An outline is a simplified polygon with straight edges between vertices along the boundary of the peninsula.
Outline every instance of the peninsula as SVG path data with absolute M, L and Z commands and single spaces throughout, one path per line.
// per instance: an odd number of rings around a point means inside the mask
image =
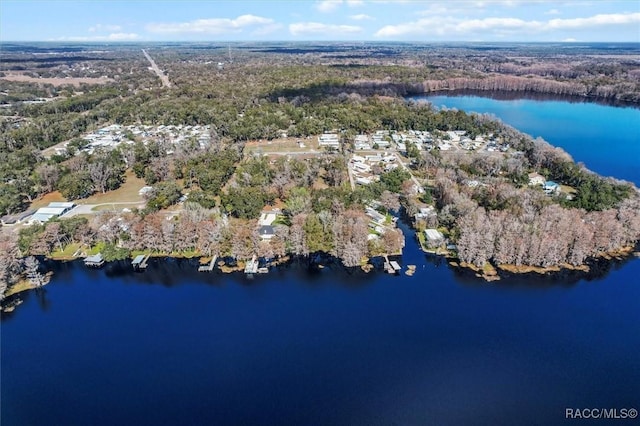
M 310 45 L 294 53 L 285 46 L 257 46 L 235 52 L 233 61 L 225 62 L 228 45 L 202 49 L 186 44 L 155 51 L 153 46 L 120 46 L 99 54 L 88 50 L 79 58 L 60 51 L 47 67 L 39 67 L 27 44 L 3 52 L 2 72 L 14 72 L 15 64 L 45 78 L 61 72 L 78 79 L 100 74 L 100 83 L 56 84 L 1 78 L 4 114 L 0 121 L 0 149 L 5 155 L 0 172 L 0 211 L 3 223 L 0 247 L 0 295 L 29 270 L 29 279 L 41 284 L 36 256 L 71 259 L 99 254 L 106 262 L 141 254 L 229 259 L 242 263 L 254 259 L 331 256 L 347 267 L 366 267 L 371 258 L 401 254 L 406 238 L 418 238 L 424 250 L 454 257 L 457 264 L 489 273 L 497 267 L 516 272 L 582 266 L 591 259 L 631 251 L 640 237 L 640 197 L 634 184 L 600 176 L 575 163 L 568 154 L 542 140 L 529 137 L 491 117 L 444 109 L 405 99 L 404 95 L 444 89 L 470 88 L 578 95 L 601 99 L 638 102 L 638 85 L 624 84 L 634 53 L 621 46 L 615 76 L 606 86 L 583 66 L 600 61 L 596 45 L 587 55 L 576 53 L 582 74 L 567 84 L 565 59 L 543 59 L 544 68 L 510 66 L 459 71 L 466 50 L 452 46 L 448 62 L 433 55 L 445 47 L 393 46 L 395 63 L 376 55 L 382 45 L 334 46 L 331 55 Z M 404 235 L 395 224 L 399 217 L 411 223 L 416 234 Z M 511 52 L 538 58 L 527 46 L 515 46 Z M 523 83 L 524 70 L 541 74 Z M 155 69 L 162 81 L 148 71 L 149 60 Z M 549 73 L 549 69 L 562 65 L 565 72 Z

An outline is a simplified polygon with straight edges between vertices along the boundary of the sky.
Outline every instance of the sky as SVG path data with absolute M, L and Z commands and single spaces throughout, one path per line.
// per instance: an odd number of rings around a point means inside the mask
M 410 41 L 437 42 L 447 41 L 522 42 L 640 42 L 640 0 L 594 1 L 570 0 L 454 0 L 445 1 L 393 0 L 271 0 L 129 1 L 116 0 L 70 1 L 48 0 L 0 0 L 0 41 L 79 41 L 83 42 L 162 41 Z

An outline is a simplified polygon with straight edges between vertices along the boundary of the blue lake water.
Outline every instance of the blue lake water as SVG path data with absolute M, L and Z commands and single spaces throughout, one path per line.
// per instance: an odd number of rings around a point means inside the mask
M 638 165 L 640 158 L 640 109 L 631 107 L 614 107 L 600 104 L 559 100 L 520 99 L 508 100 L 466 95 L 415 96 L 411 99 L 424 99 L 439 107 L 457 108 L 461 110 L 493 114 L 506 123 L 534 137 L 541 137 L 553 145 L 561 147 L 571 154 L 575 161 L 584 163 L 590 169 L 600 174 L 630 181 L 640 187 L 640 169 Z
M 1 328 L 1 425 L 234 425 L 238 424 L 329 425 L 537 425 L 574 424 L 575 420 L 565 421 L 565 408 L 640 408 L 640 258 L 600 264 L 590 274 L 568 273 L 558 276 L 515 276 L 490 284 L 420 252 L 405 225 L 401 225 L 408 237 L 401 263 L 418 265 L 414 277 L 346 271 L 338 266 L 310 271 L 305 264 L 292 264 L 248 280 L 243 274 L 199 273 L 195 262 L 166 259 L 152 260 L 146 273 L 133 273 L 128 263 L 111 264 L 100 270 L 88 270 L 80 263 L 50 264 L 56 273 L 45 289 L 23 294 L 24 303 L 11 314 L 3 314 Z

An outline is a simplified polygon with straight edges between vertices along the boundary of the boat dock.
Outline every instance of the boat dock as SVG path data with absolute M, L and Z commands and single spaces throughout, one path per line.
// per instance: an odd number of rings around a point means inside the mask
M 212 259 L 209 264 L 205 264 L 200 266 L 199 265 L 198 272 L 212 272 L 215 266 L 215 262 L 217 261 L 218 256 L 216 254 Z
M 105 261 L 101 253 L 98 253 L 98 254 L 86 257 L 84 260 L 85 265 L 89 267 L 99 268 L 100 267 L 104 265 Z
M 385 271 L 389 273 L 390 274 L 394 274 L 398 273 L 401 269 L 400 265 L 395 261 L 389 261 L 388 257 L 385 254 L 384 258 L 385 260 L 384 267 Z
M 247 261 L 244 272 L 246 273 L 244 274 L 254 274 L 258 272 L 258 262 L 257 257 L 255 254 L 250 261 Z
M 136 270 L 145 270 L 148 266 L 147 262 L 150 256 L 150 254 L 146 255 L 139 255 L 134 258 L 132 262 L 133 269 Z

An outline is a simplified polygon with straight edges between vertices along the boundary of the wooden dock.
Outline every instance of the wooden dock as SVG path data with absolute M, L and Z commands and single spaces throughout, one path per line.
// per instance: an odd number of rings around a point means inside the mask
M 244 274 L 254 274 L 258 272 L 258 262 L 257 257 L 255 254 L 250 261 L 247 261 L 244 272 L 246 273 Z
M 395 261 L 390 261 L 386 255 L 384 257 L 385 260 L 384 265 L 384 270 L 390 274 L 398 274 L 401 269 L 400 265 Z
M 198 271 L 199 272 L 212 272 L 215 266 L 215 262 L 217 261 L 218 256 L 216 254 L 212 259 L 209 264 L 207 264 L 199 266 Z
M 148 266 L 147 262 L 150 257 L 150 254 L 145 255 L 140 255 L 136 256 L 132 262 L 132 267 L 133 265 L 134 270 L 145 270 Z
M 89 267 L 93 267 L 98 268 L 102 267 L 104 265 L 105 261 L 101 253 L 98 253 L 98 254 L 91 256 L 86 257 L 84 260 L 85 265 Z

